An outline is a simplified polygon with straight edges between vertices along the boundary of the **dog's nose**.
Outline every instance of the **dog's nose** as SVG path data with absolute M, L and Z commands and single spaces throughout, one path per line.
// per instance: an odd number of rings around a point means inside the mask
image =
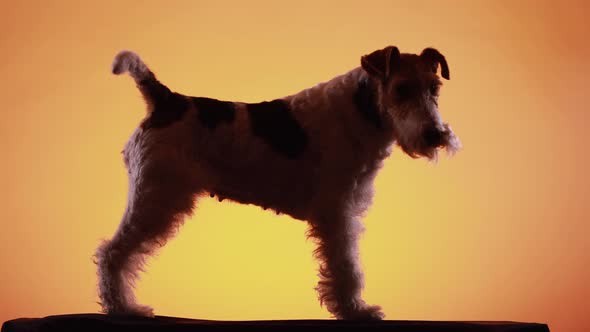
M 428 127 L 423 130 L 422 136 L 423 135 L 424 142 L 429 146 L 434 147 L 438 147 L 442 145 L 443 141 L 443 134 L 441 131 L 434 127 Z

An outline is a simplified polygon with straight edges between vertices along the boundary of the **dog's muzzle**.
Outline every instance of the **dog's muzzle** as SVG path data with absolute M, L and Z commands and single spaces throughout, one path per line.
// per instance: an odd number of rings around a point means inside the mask
M 444 145 L 445 139 L 445 133 L 441 131 L 435 127 L 426 127 L 422 132 L 422 137 L 427 146 L 430 147 L 435 148 L 440 147 Z

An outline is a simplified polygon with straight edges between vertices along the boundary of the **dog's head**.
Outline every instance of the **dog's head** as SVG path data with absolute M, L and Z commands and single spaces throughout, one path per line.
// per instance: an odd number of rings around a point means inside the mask
M 436 160 L 439 149 L 445 149 L 450 153 L 456 152 L 460 147 L 460 143 L 448 124 L 443 122 L 438 109 L 438 99 L 440 87 L 442 83 L 437 74 L 437 70 L 440 64 L 441 70 L 441 76 L 445 79 L 450 79 L 449 69 L 445 58 L 438 50 L 431 48 L 424 49 L 420 55 L 400 53 L 397 47 L 391 46 L 376 51 L 361 58 L 361 66 L 367 73 L 375 92 L 376 103 L 385 120 L 389 121 L 397 143 L 405 153 L 412 157 L 425 157 L 431 160 Z

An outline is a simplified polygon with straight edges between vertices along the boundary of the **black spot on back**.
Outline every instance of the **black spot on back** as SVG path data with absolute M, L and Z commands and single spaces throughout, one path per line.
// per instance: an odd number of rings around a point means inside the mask
M 148 117 L 143 122 L 140 126 L 144 129 L 157 128 L 163 128 L 170 125 L 176 121 L 180 121 L 187 110 L 189 106 L 187 97 L 177 93 L 169 93 L 159 98 L 153 100 L 153 110 Z
M 302 154 L 306 147 L 308 142 L 307 134 L 297 121 L 293 116 L 287 104 L 284 100 L 278 99 L 268 102 L 264 102 L 253 104 L 247 104 L 247 109 L 249 116 L 253 133 L 254 135 L 259 137 L 265 141 L 275 151 L 291 159 L 297 158 Z
M 197 110 L 199 119 L 204 126 L 210 129 L 215 129 L 220 124 L 224 122 L 229 123 L 233 122 L 235 115 L 235 107 L 234 103 L 226 101 L 220 101 L 215 99 L 200 97 L 192 97 L 191 99 Z
M 379 112 L 379 108 L 377 104 L 376 96 L 374 88 L 371 85 L 368 79 L 364 78 L 359 81 L 357 88 L 357 90 L 353 96 L 353 101 L 355 105 L 357 110 L 363 118 L 374 125 L 378 128 L 382 128 L 382 121 Z

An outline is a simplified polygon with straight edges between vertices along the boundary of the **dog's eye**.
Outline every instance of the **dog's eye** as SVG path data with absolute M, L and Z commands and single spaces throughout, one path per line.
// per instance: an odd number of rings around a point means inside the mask
M 439 92 L 439 84 L 435 83 L 432 83 L 430 87 L 430 94 L 434 96 L 438 96 Z
M 408 83 L 401 83 L 396 86 L 396 94 L 399 99 L 405 99 L 409 97 L 411 93 L 412 88 L 410 84 Z

